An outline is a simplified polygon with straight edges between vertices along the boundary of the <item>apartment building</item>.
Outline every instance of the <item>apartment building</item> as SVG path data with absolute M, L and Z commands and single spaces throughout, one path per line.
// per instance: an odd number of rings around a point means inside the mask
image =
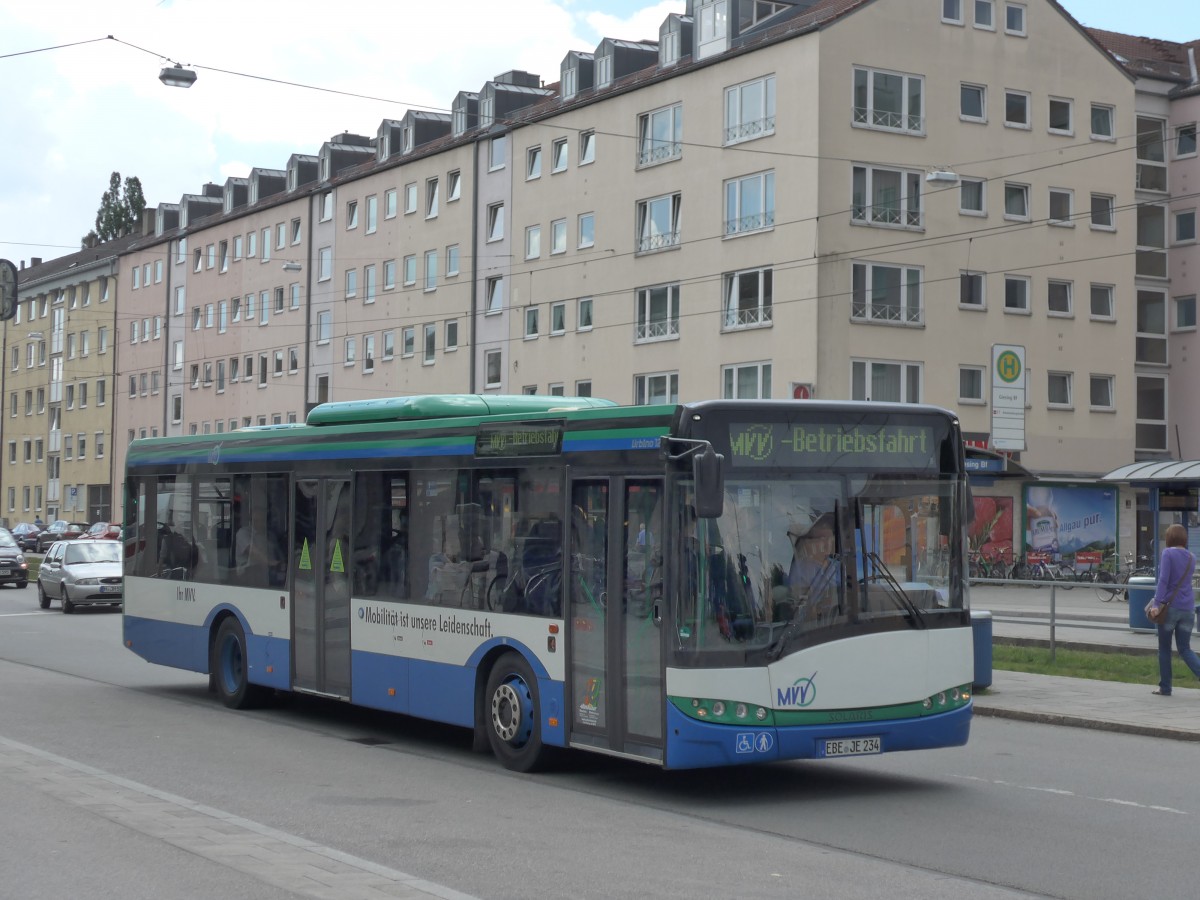
M 120 257 L 137 239 L 134 235 L 46 262 L 38 260 L 20 272 L 17 316 L 4 323 L 3 391 L 6 409 L 2 429 L 5 458 L 0 468 L 0 494 L 4 524 L 65 518 L 75 521 L 107 520 L 113 513 L 113 467 L 112 450 L 115 356 L 113 349 L 117 324 Z M 155 277 L 156 269 L 138 267 L 138 279 Z
M 557 80 L 513 70 L 454 96 L 449 115 L 415 111 L 380 123 L 374 137 L 337 134 L 318 151 L 157 207 L 152 228 L 122 255 L 117 471 L 129 438 L 298 422 L 315 403 L 424 392 L 583 393 L 632 404 L 717 397 L 804 397 L 930 402 L 957 409 L 973 442 L 1006 450 L 1037 474 L 1085 482 L 1143 455 L 1186 451 L 1164 443 L 1167 433 L 1194 434 L 1184 392 L 1166 392 L 1167 369 L 1184 371 L 1195 311 L 1184 249 L 1194 246 L 1194 92 L 1174 75 L 1154 88 L 1099 33 L 1087 31 L 1053 0 L 755 0 L 689 0 L 663 21 L 658 42 L 606 38 L 591 50 L 565 50 Z M 1020 358 L 1025 403 L 1003 411 L 1017 441 L 996 441 L 996 353 L 1006 348 Z M 1155 103 L 1174 147 L 1163 192 L 1138 179 L 1154 142 L 1138 139 Z M 1156 309 L 1147 292 L 1169 297 L 1175 326 L 1156 330 Z M 1170 220 L 1173 248 L 1154 246 L 1155 222 Z M 998 480 L 982 489 L 1014 494 Z

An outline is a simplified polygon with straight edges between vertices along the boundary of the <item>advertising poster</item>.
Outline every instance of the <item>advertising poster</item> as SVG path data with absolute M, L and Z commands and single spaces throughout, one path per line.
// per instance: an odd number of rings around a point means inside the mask
M 974 519 L 969 530 L 969 541 L 971 551 L 979 552 L 985 560 L 992 561 L 1001 560 L 1008 564 L 1014 563 L 1014 499 L 1007 497 L 994 497 L 974 496 Z
M 1054 485 L 1025 485 L 1025 542 L 1029 560 L 1064 561 L 1071 564 L 1078 571 L 1086 571 L 1107 564 L 1111 567 L 1115 560 L 1117 529 L 1116 490 L 1108 487 Z

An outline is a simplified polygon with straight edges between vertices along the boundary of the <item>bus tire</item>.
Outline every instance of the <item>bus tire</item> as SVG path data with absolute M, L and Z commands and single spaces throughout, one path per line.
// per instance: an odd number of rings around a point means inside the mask
M 537 682 L 529 665 L 518 653 L 508 652 L 499 658 L 490 671 L 485 694 L 485 725 L 489 743 L 494 754 L 507 769 L 520 772 L 534 771 L 544 762 L 545 752 L 540 733 L 540 714 Z
M 231 615 L 224 619 L 218 629 L 211 651 L 210 669 L 218 696 L 226 707 L 234 709 L 245 709 L 260 705 L 265 694 L 264 688 L 248 683 L 248 654 L 244 630 L 236 617 Z

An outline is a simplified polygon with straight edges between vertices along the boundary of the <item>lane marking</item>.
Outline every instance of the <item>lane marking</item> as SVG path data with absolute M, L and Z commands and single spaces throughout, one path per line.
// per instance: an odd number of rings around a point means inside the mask
M 1081 799 L 1153 811 L 1185 816 L 1192 815 L 1187 811 L 1165 806 L 1140 803 L 1140 802 L 1115 798 L 1098 797 L 1085 794 L 1079 794 L 1070 790 L 1041 786 L 1019 784 L 999 779 L 991 779 L 975 776 L 955 774 L 950 777 L 971 781 L 1029 791 L 1069 797 L 1077 797 Z
M 15 776 L 59 800 L 116 823 L 272 885 L 315 898 L 441 898 L 445 900 L 475 900 L 472 896 L 270 827 L 0 736 L 0 775 Z

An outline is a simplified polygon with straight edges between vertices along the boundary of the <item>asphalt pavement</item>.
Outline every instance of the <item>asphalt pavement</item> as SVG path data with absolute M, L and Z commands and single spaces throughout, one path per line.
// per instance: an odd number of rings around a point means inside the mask
M 1176 682 L 1171 697 L 1152 695 L 1156 682 L 1143 685 L 992 670 L 992 685 L 974 693 L 975 714 L 1200 742 L 1200 681 Z M 1121 653 L 1157 654 L 1157 634 L 1138 612 L 1149 595 L 1139 599 L 1135 593 L 1133 614 L 1123 598 L 1104 603 L 1092 587 L 1080 584 L 1071 589 L 1014 585 L 976 585 L 971 588 L 972 611 L 990 613 L 994 643 L 1007 642 Z M 1200 650 L 1200 634 L 1194 635 L 1194 649 Z

